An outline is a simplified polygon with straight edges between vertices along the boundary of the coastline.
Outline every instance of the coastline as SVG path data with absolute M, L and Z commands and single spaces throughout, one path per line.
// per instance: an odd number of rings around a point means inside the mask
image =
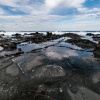
M 26 51 L 20 51 L 16 54 L 13 53 L 12 46 L 9 50 L 7 47 L 7 51 L 12 50 L 12 54 L 4 56 L 0 58 L 0 71 L 1 76 L 0 81 L 1 87 L 0 96 L 2 100 L 7 100 L 8 98 L 11 100 L 17 100 L 25 98 L 26 100 L 31 99 L 29 100 L 40 98 L 42 97 L 47 100 L 52 100 L 52 98 L 56 98 L 56 99 L 60 98 L 62 100 L 66 100 L 67 97 L 70 100 L 77 100 L 77 98 L 81 100 L 81 98 L 88 98 L 88 100 L 95 100 L 93 99 L 99 100 L 100 92 L 99 86 L 100 66 L 100 58 L 93 55 L 94 50 L 96 45 L 96 43 L 91 41 L 87 39 L 83 39 L 83 36 L 81 36 L 77 34 L 71 33 L 59 35 L 54 35 L 48 32 L 47 36 L 46 36 L 39 34 L 35 34 L 33 43 L 24 45 L 24 49 L 28 49 L 28 45 L 32 45 L 30 46 L 34 47 L 33 50 L 25 52 Z M 41 38 L 43 42 L 40 41 Z M 68 95 L 66 98 L 66 93 Z

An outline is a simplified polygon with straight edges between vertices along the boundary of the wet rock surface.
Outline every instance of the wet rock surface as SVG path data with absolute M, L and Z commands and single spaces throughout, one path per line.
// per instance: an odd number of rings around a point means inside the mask
M 78 100 L 76 99 L 85 100 L 82 98 L 88 98 L 88 100 L 99 100 L 100 92 L 99 86 L 100 74 L 99 70 L 97 70 L 100 66 L 99 67 L 100 62 L 98 60 L 96 64 L 92 62 L 92 61 L 90 58 L 88 61 L 88 63 L 92 63 L 96 65 L 91 67 L 91 64 L 86 65 L 85 60 L 88 59 L 87 57 L 85 58 L 81 61 L 82 65 L 80 64 L 78 65 L 78 62 L 76 62 L 77 60 L 73 58 L 67 58 L 65 61 L 65 58 L 61 60 L 48 59 L 45 55 L 41 54 L 33 53 L 29 54 L 25 54 L 21 56 L 13 58 L 10 58 L 2 59 L 0 63 L 2 63 L 4 66 L 6 63 L 6 67 L 1 68 L 2 70 L 0 71 L 1 75 L 0 82 L 0 99 L 3 100 L 24 100 L 22 99 L 29 100 L 67 100 L 65 99 L 72 100 Z M 35 64 L 34 63 L 35 60 L 37 63 L 37 65 Z M 30 62 L 28 65 L 29 66 L 25 65 Z M 96 70 L 95 66 L 98 66 Z M 70 61 L 71 59 L 75 61 Z M 9 64 L 8 62 L 13 62 Z M 75 65 L 76 65 L 79 67 L 75 67 Z M 25 64 L 23 63 L 24 61 L 25 63 Z M 99 59 L 94 59 L 97 60 Z M 93 98 L 91 97 L 94 96 Z M 85 68 L 84 66 L 85 64 Z
M 84 47 L 82 46 L 77 45 L 78 41 L 86 44 L 89 43 L 88 47 L 86 46 L 85 48 L 93 48 L 97 44 L 90 42 L 90 41 L 78 38 L 80 40 L 73 39 L 69 40 L 68 39 L 69 43 L 65 43 L 66 37 L 53 41 L 51 41 L 49 46 L 45 43 L 46 46 L 43 47 L 33 51 L 29 53 L 25 53 L 15 56 L 10 57 L 10 56 L 0 58 L 0 100 L 100 100 L 100 59 L 98 58 L 94 58 L 93 56 L 93 52 L 86 51 L 86 50 L 80 47 Z M 53 35 L 48 33 L 48 37 L 53 37 L 51 36 Z M 75 45 L 71 44 L 74 43 Z

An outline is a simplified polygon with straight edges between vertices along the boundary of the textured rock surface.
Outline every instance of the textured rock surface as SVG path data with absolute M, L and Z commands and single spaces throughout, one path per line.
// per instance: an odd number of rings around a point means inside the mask
M 18 76 L 19 74 L 19 68 L 15 65 L 17 64 L 12 64 L 11 66 L 7 67 L 5 73 L 11 76 Z
M 70 44 L 64 42 L 65 40 L 61 43 L 60 43 L 55 46 L 51 45 L 53 46 L 41 49 L 38 53 L 38 50 L 33 53 L 25 53 L 15 57 L 8 57 L 0 58 L 0 100 L 100 100 L 100 59 L 96 58 L 93 58 L 93 53 L 91 52 L 84 51 L 77 47 Z M 72 47 L 71 46 L 75 49 L 73 49 L 67 47 Z M 74 48 L 78 48 L 80 50 L 78 50 Z

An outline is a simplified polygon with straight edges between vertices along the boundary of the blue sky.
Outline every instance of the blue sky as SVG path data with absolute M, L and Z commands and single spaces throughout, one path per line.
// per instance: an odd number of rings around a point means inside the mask
M 100 0 L 0 0 L 0 30 L 11 31 L 78 31 L 76 30 L 83 31 L 96 30 L 96 31 L 100 30 Z

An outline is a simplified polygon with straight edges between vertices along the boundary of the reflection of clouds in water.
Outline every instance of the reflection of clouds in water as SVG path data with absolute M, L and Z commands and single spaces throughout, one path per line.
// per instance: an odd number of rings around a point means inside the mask
M 24 52 L 31 52 L 33 50 L 46 47 L 47 46 L 53 45 L 58 43 L 56 42 L 45 42 L 38 44 L 34 43 L 30 44 L 27 43 L 27 45 L 17 45 L 17 50 L 19 48 Z
M 65 57 L 75 56 L 79 56 L 74 50 L 66 49 L 67 48 L 63 48 L 59 47 L 61 48 L 57 47 L 49 47 L 45 52 L 44 50 L 45 55 L 51 58 L 52 59 L 63 59 Z
M 33 43 L 34 44 L 29 44 L 22 46 L 23 45 L 19 46 L 21 45 L 17 45 L 17 49 L 20 48 L 22 48 L 20 49 L 24 52 L 29 52 L 35 49 L 41 48 L 41 45 Z

